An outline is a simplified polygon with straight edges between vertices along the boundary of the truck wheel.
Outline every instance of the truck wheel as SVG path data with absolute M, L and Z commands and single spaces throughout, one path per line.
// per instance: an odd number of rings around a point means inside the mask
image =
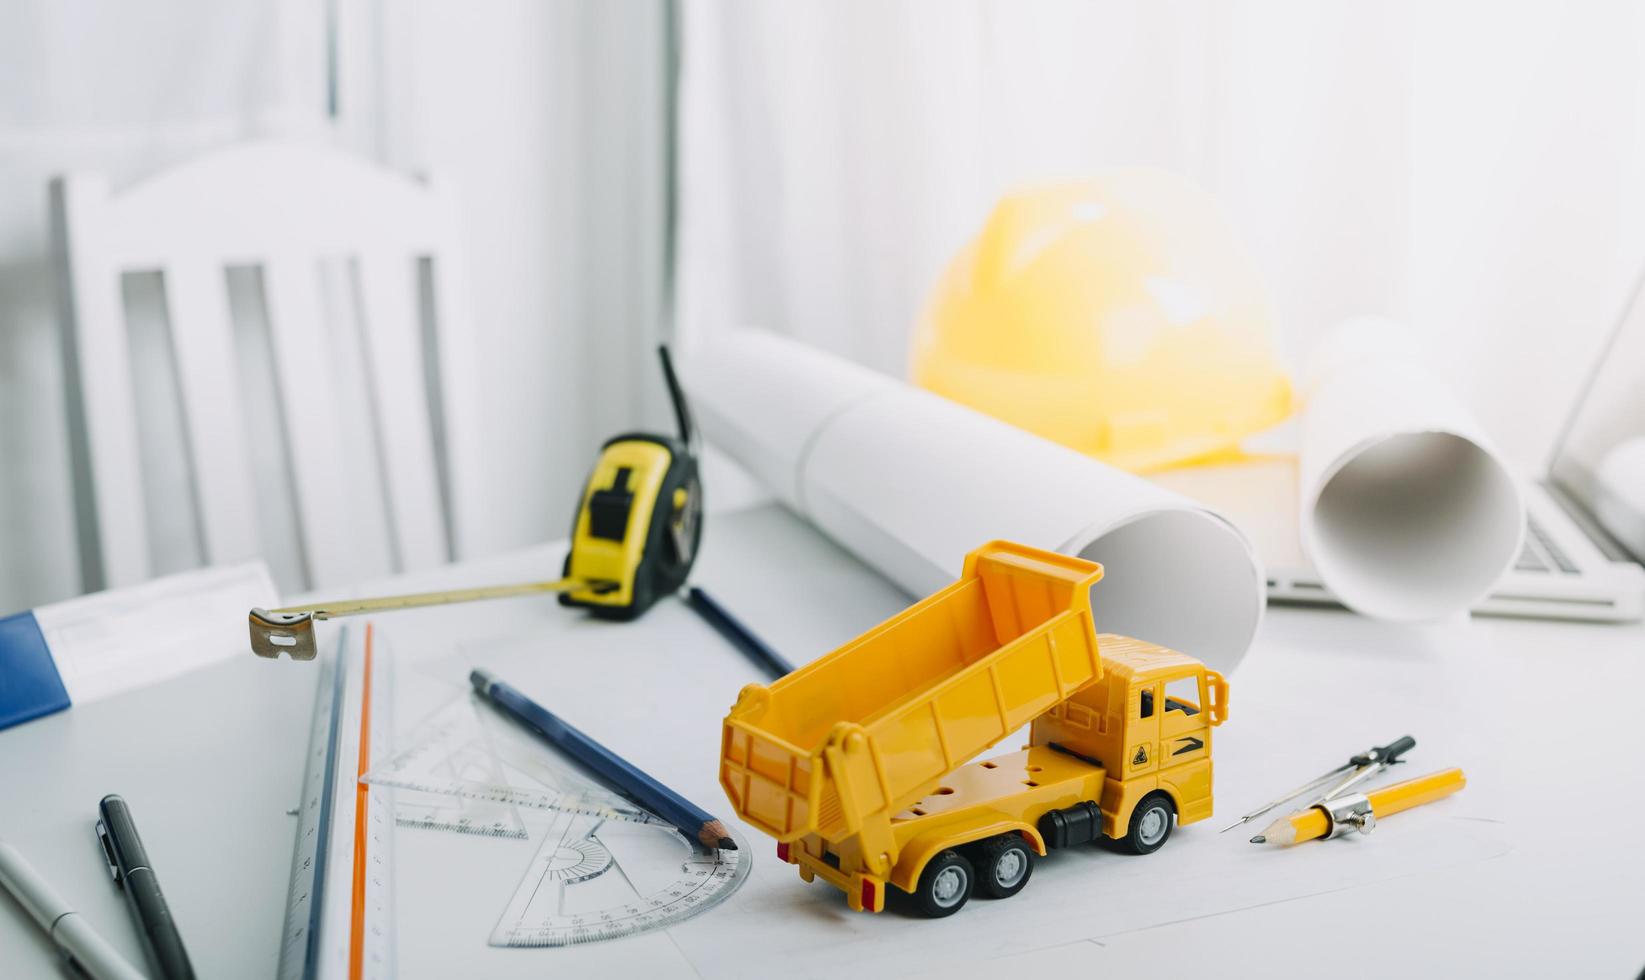
M 931 860 L 921 875 L 915 895 L 916 902 L 924 915 L 934 918 L 945 917 L 959 910 L 970 897 L 975 876 L 972 865 L 964 856 L 953 850 L 946 850 Z
M 1025 888 L 1033 869 L 1034 853 L 1018 834 L 1006 834 L 985 840 L 979 848 L 978 873 L 978 887 L 983 894 L 992 898 L 1009 898 Z
M 1174 808 L 1169 798 L 1163 794 L 1155 794 L 1144 798 L 1133 811 L 1128 832 L 1120 842 L 1123 848 L 1131 853 L 1140 855 L 1152 853 L 1160 848 L 1170 836 L 1174 821 Z

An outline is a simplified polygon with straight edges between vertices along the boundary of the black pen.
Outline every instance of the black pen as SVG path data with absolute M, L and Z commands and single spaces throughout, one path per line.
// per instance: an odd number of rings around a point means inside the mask
M 100 801 L 97 833 L 116 884 L 121 887 L 157 975 L 168 980 L 192 980 L 195 976 L 176 926 L 149 861 L 126 803 L 120 796 L 110 794 Z

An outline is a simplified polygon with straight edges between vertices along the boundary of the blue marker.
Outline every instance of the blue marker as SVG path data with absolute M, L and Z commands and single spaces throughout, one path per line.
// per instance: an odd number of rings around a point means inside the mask
M 579 730 L 565 722 L 512 687 L 481 670 L 472 670 L 469 678 L 475 690 L 509 715 L 596 773 L 622 794 L 681 830 L 688 838 L 700 841 L 705 848 L 735 850 L 737 846 L 723 823 Z

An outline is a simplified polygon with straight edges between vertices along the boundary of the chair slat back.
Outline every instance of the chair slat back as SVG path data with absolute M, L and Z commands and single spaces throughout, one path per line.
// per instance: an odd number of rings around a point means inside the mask
M 144 469 L 133 388 L 153 380 L 136 376 L 120 291 L 123 275 L 160 272 L 193 493 L 200 535 L 207 564 L 240 561 L 290 547 L 297 581 L 281 581 L 282 589 L 323 588 L 439 564 L 454 557 L 460 476 L 439 470 L 465 460 L 466 441 L 443 414 L 473 395 L 456 312 L 438 297 L 441 274 L 456 263 L 450 204 L 431 186 L 327 148 L 263 141 L 217 151 L 114 194 L 101 177 L 70 175 L 52 186 L 83 583 L 88 590 L 135 583 L 154 575 L 152 528 L 145 523 Z M 246 344 L 247 328 L 231 316 L 230 271 L 250 269 L 260 285 L 260 344 Z M 294 511 L 297 541 L 274 540 L 262 514 L 275 500 Z M 261 390 L 278 402 L 271 413 L 246 401 Z

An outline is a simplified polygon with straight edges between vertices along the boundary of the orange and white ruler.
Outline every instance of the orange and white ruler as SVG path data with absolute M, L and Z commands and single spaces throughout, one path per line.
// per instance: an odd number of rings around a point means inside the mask
M 390 663 L 372 624 L 343 626 L 335 656 L 315 661 L 321 668 L 309 744 L 278 974 L 279 980 L 359 980 L 394 975 L 392 849 L 395 820 L 393 788 L 365 783 L 363 775 L 390 755 L 392 688 Z

